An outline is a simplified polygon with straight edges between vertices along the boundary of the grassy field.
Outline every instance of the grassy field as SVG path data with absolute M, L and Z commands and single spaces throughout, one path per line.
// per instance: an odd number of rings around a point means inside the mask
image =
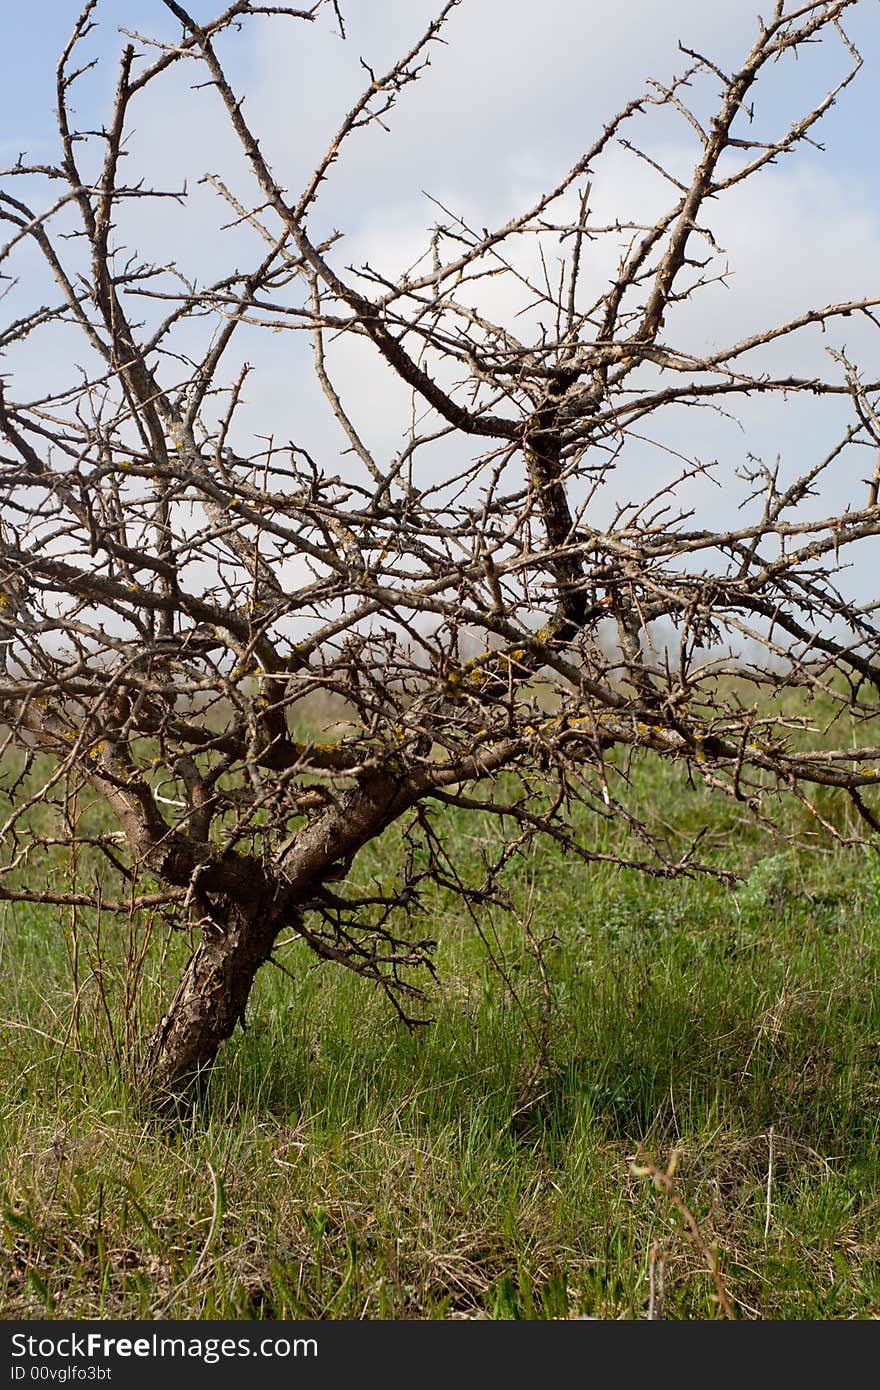
M 862 1319 L 880 1316 L 880 862 L 864 849 L 792 848 L 651 759 L 633 770 L 641 805 L 684 831 L 706 826 L 705 852 L 726 858 L 742 876 L 735 890 L 707 878 L 669 882 L 567 861 L 551 846 L 521 862 L 512 887 L 542 946 L 552 1006 L 548 1051 L 538 1094 L 522 1104 L 546 997 L 535 956 L 514 924 L 486 910 L 481 941 L 462 905 L 437 893 L 426 905 L 425 932 L 439 938 L 433 1027 L 409 1035 L 385 1002 L 358 979 L 316 961 L 295 941 L 280 953 L 285 972 L 266 967 L 249 1009 L 249 1028 L 229 1045 L 197 1110 L 182 1125 L 152 1125 L 128 1101 L 123 1074 L 146 1026 L 156 1018 L 186 944 L 95 913 L 3 904 L 0 943 L 0 1308 L 5 1318 L 473 1318 Z M 445 846 L 465 860 L 500 829 L 447 813 Z M 616 830 L 584 820 L 584 840 L 613 847 Z M 382 844 L 365 854 L 364 873 L 381 866 Z M 502 962 L 519 1002 L 500 979 L 489 955 Z M 785 828 L 804 831 L 803 813 L 791 810 Z

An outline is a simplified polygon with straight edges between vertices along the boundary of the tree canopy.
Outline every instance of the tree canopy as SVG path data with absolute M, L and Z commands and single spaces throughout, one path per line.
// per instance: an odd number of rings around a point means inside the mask
M 572 167 L 548 171 L 546 189 L 498 226 L 474 225 L 463 212 L 428 200 L 423 241 L 407 266 L 350 262 L 346 236 L 321 211 L 336 165 L 373 125 L 396 129 L 454 43 L 458 0 L 450 0 L 387 72 L 364 67 L 364 85 L 302 186 L 289 187 L 279 143 L 253 124 L 236 60 L 251 26 L 346 29 L 343 0 L 302 9 L 237 0 L 209 18 L 162 0 L 173 34 L 124 32 L 113 97 L 97 130 L 78 125 L 76 95 L 91 73 L 93 24 L 108 6 L 88 0 L 57 63 L 57 151 L 43 164 L 23 156 L 4 172 L 0 202 L 10 314 L 0 334 L 0 699 L 4 751 L 20 749 L 27 769 L 8 795 L 0 898 L 57 903 L 101 901 L 104 910 L 162 906 L 171 925 L 195 930 L 192 962 L 144 1051 L 148 1085 L 174 1090 L 206 1066 L 243 1016 L 253 978 L 284 931 L 297 932 L 316 955 L 372 978 L 413 1022 L 432 948 L 417 908 L 428 878 L 481 905 L 505 899 L 504 870 L 537 837 L 549 835 L 587 863 L 609 858 L 669 877 L 703 869 L 698 842 L 681 847 L 650 831 L 627 802 L 627 759 L 643 749 L 687 766 L 695 780 L 768 819 L 780 789 L 801 798 L 821 833 L 833 832 L 812 790 L 836 787 L 855 812 L 847 834 L 874 842 L 880 747 L 870 733 L 880 689 L 876 600 L 851 581 L 879 532 L 880 382 L 864 362 L 880 296 L 818 304 L 808 282 L 794 317 L 740 323 L 717 299 L 710 342 L 692 312 L 719 284 L 737 290 L 715 222 L 729 201 L 809 143 L 863 66 L 845 25 L 862 0 L 777 1 L 733 69 L 682 44 L 680 73 L 659 75 L 589 137 Z M 119 890 L 20 886 L 20 869 L 49 849 L 27 826 L 33 801 L 66 803 L 77 790 L 104 799 L 118 828 L 90 838 Z M 163 164 L 137 114 L 183 68 L 228 168 L 193 167 L 185 184 L 154 184 L 141 172 Z M 714 453 L 711 433 L 769 399 L 788 417 L 830 407 L 795 463 L 729 447 Z M 503 817 L 505 842 L 478 882 L 464 882 L 444 844 L 442 816 L 449 805 Z M 812 44 L 826 45 L 838 72 L 830 91 L 808 90 L 794 119 L 753 104 Z M 623 151 L 651 182 L 651 203 L 599 216 L 606 169 Z M 632 853 L 620 858 L 572 829 L 571 803 L 630 825 Z M 211 198 L 215 224 L 199 275 L 175 253 L 175 232 Z M 401 853 L 382 885 L 358 876 L 357 852 L 399 820 Z M 371 416 L 388 399 L 401 422 L 395 448 L 376 447 Z M 314 360 L 311 393 L 278 363 L 300 361 L 306 342 Z M 338 439 L 316 452 L 309 431 L 321 405 Z M 656 114 L 678 125 L 674 158 L 651 133 Z M 781 698 L 790 689 L 815 699 L 821 723 Z

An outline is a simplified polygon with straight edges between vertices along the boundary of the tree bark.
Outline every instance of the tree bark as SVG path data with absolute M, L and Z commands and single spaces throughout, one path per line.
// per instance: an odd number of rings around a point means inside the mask
M 145 1099 L 160 1106 L 193 1090 L 206 1076 L 218 1051 L 244 1017 L 247 1000 L 257 972 L 269 957 L 280 931 L 301 922 L 300 907 L 338 865 L 347 866 L 357 851 L 411 805 L 420 791 L 414 783 L 383 774 L 360 779 L 362 784 L 340 795 L 325 813 L 301 828 L 286 860 L 284 886 L 256 859 L 227 852 L 205 862 L 197 876 L 203 915 L 202 940 L 191 959 L 168 1010 L 149 1039 L 140 1080 Z M 154 868 L 166 880 L 178 883 L 193 882 L 193 844 L 181 836 L 169 841 L 165 835 Z
M 141 1076 L 141 1090 L 147 1099 L 160 1105 L 194 1090 L 205 1078 L 221 1045 L 244 1020 L 246 1004 L 256 973 L 269 957 L 275 940 L 290 913 L 283 918 L 264 903 L 242 905 L 227 898 L 223 904 L 226 920 L 221 926 L 218 910 L 190 960 L 170 1006 L 149 1039 Z

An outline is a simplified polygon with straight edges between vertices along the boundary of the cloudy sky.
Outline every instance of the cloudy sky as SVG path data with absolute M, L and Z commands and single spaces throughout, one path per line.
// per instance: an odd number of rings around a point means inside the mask
M 461 0 L 422 80 L 404 94 L 386 132 L 374 127 L 349 142 L 324 191 L 311 230 L 344 230 L 339 264 L 372 263 L 393 277 L 422 253 L 437 210 L 429 195 L 480 227 L 503 222 L 563 175 L 617 110 L 652 77 L 667 81 L 684 67 L 679 39 L 729 70 L 740 63 L 757 33 L 754 0 L 539 0 Z M 726 286 L 709 289 L 682 328 L 684 346 L 728 342 L 809 307 L 880 292 L 880 176 L 875 148 L 880 122 L 880 3 L 862 0 L 847 18 L 847 32 L 866 60 L 861 73 L 820 127 L 823 151 L 806 146 L 728 199 L 713 224 L 735 273 Z M 364 87 L 362 59 L 379 73 L 412 44 L 438 8 L 424 0 L 341 0 L 348 36 L 342 42 L 330 11 L 316 24 L 256 21 L 222 51 L 277 176 L 293 192 L 303 185 L 339 120 Z M 211 92 L 192 91 L 193 64 L 173 73 L 138 111 L 128 170 L 160 186 L 190 188 L 188 206 L 140 204 L 125 233 L 151 261 L 175 258 L 203 281 L 236 263 L 213 192 L 196 182 L 204 173 L 242 169 Z M 0 157 L 10 163 L 22 150 L 37 163 L 55 158 L 54 63 L 79 9 L 78 0 L 41 0 L 37 6 L 13 5 L 5 16 Z M 738 427 L 706 418 L 672 425 L 671 441 L 735 467 L 749 451 L 783 459 L 783 474 L 809 465 L 838 429 L 833 413 L 808 405 L 783 411 L 763 401 L 750 410 L 747 439 Z M 250 394 L 252 428 L 293 433 L 326 456 L 345 445 L 305 384 L 310 365 L 307 344 L 287 336 L 264 349 L 245 338 L 238 353 L 259 365 Z M 847 54 L 830 42 L 777 65 L 757 100 L 753 133 L 770 136 L 815 104 L 846 71 Z M 177 32 L 159 0 L 103 0 L 88 54 L 103 60 L 78 89 L 82 123 L 106 120 L 115 82 L 112 58 L 125 40 L 115 26 L 169 38 Z M 340 348 L 335 367 L 366 437 L 380 453 L 395 451 L 406 405 L 361 347 Z M 652 208 L 658 180 L 622 150 L 613 153 L 595 177 L 590 210 L 598 220 L 642 216 Z M 862 354 L 867 373 L 880 377 L 878 339 L 848 319 L 846 334 L 804 336 L 780 364 L 795 372 L 820 369 L 828 344 Z M 689 126 L 666 113 L 640 128 L 642 146 L 674 168 L 685 168 L 696 147 Z M 658 463 L 640 455 L 646 488 Z M 718 516 L 720 503 L 708 487 L 702 503 Z M 203 19 L 215 8 L 200 0 L 191 7 Z M 597 284 L 608 268 L 596 259 Z M 43 366 L 28 364 L 33 381 Z

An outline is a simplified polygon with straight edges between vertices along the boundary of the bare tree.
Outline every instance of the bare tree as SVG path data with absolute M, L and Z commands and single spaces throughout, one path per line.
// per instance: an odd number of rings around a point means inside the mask
M 550 836 L 587 864 L 610 857 L 572 831 L 571 802 L 631 826 L 634 866 L 669 877 L 702 869 L 696 843 L 675 854 L 628 809 L 627 753 L 648 748 L 763 817 L 782 787 L 821 817 L 810 786 L 839 787 L 868 841 L 880 828 L 870 791 L 880 769 L 880 745 L 868 733 L 880 690 L 876 604 L 854 597 L 846 573 L 880 531 L 875 454 L 880 445 L 880 381 L 867 379 L 835 333 L 845 319 L 873 331 L 878 297 L 822 306 L 806 293 L 802 313 L 714 347 L 694 348 L 686 313 L 728 269 L 710 220 L 728 196 L 807 141 L 862 65 L 843 25 L 860 0 L 776 1 L 735 72 L 684 46 L 679 77 L 645 86 L 534 204 L 493 230 L 441 208 L 418 261 L 397 279 L 372 266 L 347 267 L 344 237 L 321 228 L 320 198 L 341 148 L 374 122 L 392 122 L 441 40 L 454 41 L 453 0 L 389 72 L 372 72 L 302 190 L 292 195 L 252 127 L 230 58 L 245 24 L 345 24 L 339 5 L 320 0 L 307 10 L 237 0 L 201 23 L 177 0 L 162 0 L 178 31 L 173 41 L 132 33 L 122 55 L 113 105 L 101 130 L 77 129 L 73 109 L 99 0 L 87 0 L 57 67 L 58 162 L 16 164 L 3 173 L 4 266 L 23 265 L 1 339 L 0 702 L 6 741 L 46 774 L 36 794 L 44 803 L 88 787 L 110 806 L 118 830 L 92 839 L 127 888 L 102 910 L 162 904 L 173 926 L 196 931 L 190 964 L 145 1049 L 142 1082 L 159 1094 L 185 1090 L 243 1018 L 252 982 L 283 933 L 296 932 L 317 955 L 373 979 L 413 1022 L 433 944 L 419 931 L 419 890 L 432 878 L 480 905 L 504 900 L 503 869 L 535 837 Z M 240 165 L 192 172 L 217 195 L 218 225 L 234 225 L 236 263 L 209 285 L 191 279 L 162 246 L 130 246 L 144 202 L 187 206 L 187 187 L 149 188 L 138 174 L 129 135 L 143 100 L 181 67 L 239 144 Z M 701 526 L 693 484 L 717 473 L 732 500 L 735 480 L 693 448 L 645 486 L 667 419 L 728 418 L 753 398 L 777 398 L 794 414 L 817 396 L 837 405 L 838 442 L 802 460 L 794 478 L 742 450 L 738 477 L 748 505 L 716 507 Z M 274 352 L 311 338 L 315 384 L 342 433 L 331 464 L 268 417 L 254 432 L 243 408 L 260 369 L 233 360 L 240 336 L 279 333 Z M 352 340 L 410 394 L 409 425 L 390 457 L 370 448 L 370 419 L 357 419 L 335 365 Z M 838 83 L 782 130 L 752 118 L 754 90 L 813 43 L 836 47 Z M 590 190 L 621 146 L 667 190 L 663 214 L 598 222 Z M 25 828 L 31 793 L 13 796 L 4 827 L 0 898 L 60 904 L 93 900 L 100 890 L 12 887 L 47 848 Z M 436 814 L 449 804 L 502 816 L 506 841 L 480 883 L 466 882 L 444 843 Z M 818 731 L 765 696 L 799 686 L 862 722 L 864 739 Z M 657 109 L 682 123 L 694 149 L 690 173 L 665 168 L 637 132 Z M 404 829 L 394 892 L 359 881 L 355 856 L 395 821 Z M 822 330 L 831 349 L 821 373 L 786 370 L 805 337 Z M 603 517 L 604 498 L 623 469 L 633 474 L 631 499 Z M 315 710 L 336 698 L 330 731 L 314 732 Z M 35 359 L 52 367 L 35 387 Z M 614 265 L 597 290 L 595 266 Z

